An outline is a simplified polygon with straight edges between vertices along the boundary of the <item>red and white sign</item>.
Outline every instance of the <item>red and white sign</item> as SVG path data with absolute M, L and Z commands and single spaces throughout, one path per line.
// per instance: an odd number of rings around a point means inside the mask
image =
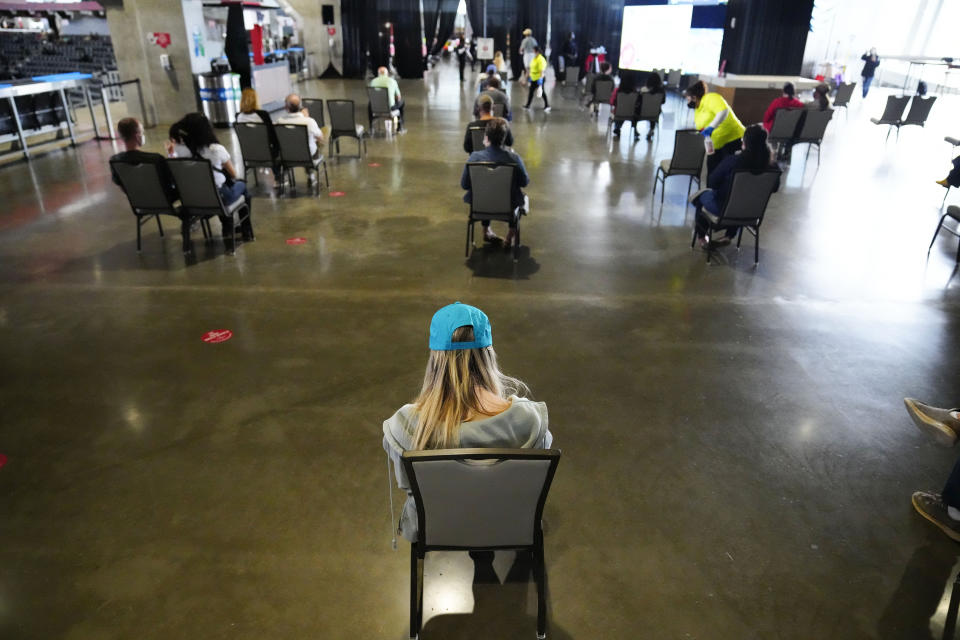
M 223 329 L 221 330 L 215 330 L 205 333 L 202 337 L 203 342 L 211 344 L 224 342 L 232 338 L 233 334 L 231 330 L 227 329 Z
M 330 26 L 328 26 L 327 31 L 329 36 L 335 36 L 336 34 L 336 27 Z
M 303 237 L 294 237 L 286 239 L 286 243 L 289 245 L 301 245 L 307 243 L 307 239 Z
M 148 39 L 150 43 L 165 49 L 171 44 L 171 37 L 169 32 L 153 32 L 148 34 Z
M 332 197 L 341 197 L 346 195 L 345 192 L 341 191 L 333 191 L 328 194 Z

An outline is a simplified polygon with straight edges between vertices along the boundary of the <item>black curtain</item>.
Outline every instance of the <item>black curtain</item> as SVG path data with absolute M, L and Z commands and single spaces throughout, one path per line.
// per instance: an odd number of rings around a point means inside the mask
M 501 51 L 505 59 L 512 61 L 519 56 L 515 51 L 519 45 L 519 40 L 512 40 L 511 31 L 517 19 L 516 10 L 516 0 L 486 0 L 487 12 L 487 37 L 494 38 L 494 51 Z M 475 0 L 480 4 L 484 0 Z M 511 38 L 509 44 L 507 38 Z
M 424 29 L 431 54 L 439 53 L 447 39 L 453 34 L 454 26 L 459 0 L 437 0 L 432 11 L 428 10 L 428 4 L 425 0 Z
M 624 0 L 552 0 L 552 47 L 556 56 L 571 31 L 576 34 L 579 57 L 578 64 L 582 66 L 591 48 L 602 45 L 606 48 L 607 54 L 606 58 L 616 70 L 618 61 L 621 35 Z
M 519 52 L 519 46 L 524 37 L 521 32 L 528 27 L 533 31 L 532 35 L 540 45 L 545 56 L 548 7 L 548 0 L 529 0 L 525 2 L 511 2 L 516 16 L 510 29 L 511 66 L 514 77 L 519 77 L 523 70 L 523 63 L 522 56 Z
M 226 35 L 224 49 L 232 71 L 239 74 L 241 88 L 251 88 L 251 66 L 249 54 L 248 36 L 243 19 L 243 8 L 239 5 L 231 5 L 228 10 Z
M 480 37 L 484 37 L 483 30 L 483 4 L 484 0 L 467 0 L 466 5 L 468 18 L 473 31 L 474 38 Z
M 721 60 L 727 60 L 726 72 L 739 74 L 800 75 L 806 42 L 809 30 L 814 0 L 792 0 L 786 3 L 779 0 L 730 0 L 727 7 L 721 56 Z
M 376 24 L 373 18 L 376 14 L 376 0 L 351 0 L 341 4 L 341 17 L 343 33 L 343 67 L 344 77 L 364 78 L 370 63 L 367 58 L 369 48 L 376 38 Z
M 369 69 L 374 70 L 380 66 L 387 66 L 389 59 L 390 28 L 386 26 L 388 22 L 393 26 L 395 54 L 394 65 L 401 78 L 417 78 L 422 76 L 419 0 L 353 0 L 342 3 L 342 22 L 344 45 L 344 77 L 364 77 Z

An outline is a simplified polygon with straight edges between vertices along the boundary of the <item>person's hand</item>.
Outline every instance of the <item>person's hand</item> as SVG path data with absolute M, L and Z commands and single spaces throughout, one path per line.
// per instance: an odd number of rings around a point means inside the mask
M 301 108 L 301 114 L 306 117 L 310 117 L 310 114 L 308 109 L 307 108 L 303 108 L 302 110 Z
M 169 139 L 164 142 L 164 146 L 166 150 L 167 156 L 172 156 L 174 152 L 175 143 Z
M 710 137 L 713 132 L 715 128 L 711 126 L 709 126 L 704 129 L 703 128 L 702 135 L 705 137 Z

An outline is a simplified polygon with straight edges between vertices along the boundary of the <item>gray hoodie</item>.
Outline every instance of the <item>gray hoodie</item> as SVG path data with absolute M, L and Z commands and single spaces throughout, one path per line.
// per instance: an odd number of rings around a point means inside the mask
M 479 420 L 461 423 L 458 433 L 459 442 L 455 443 L 454 448 L 550 448 L 553 438 L 548 428 L 547 409 L 545 403 L 510 395 L 511 406 L 500 414 Z M 398 527 L 402 536 L 409 541 L 415 541 L 417 530 L 417 514 L 408 479 L 400 459 L 404 451 L 412 448 L 417 422 L 417 417 L 414 404 L 406 404 L 390 418 L 383 423 L 383 446 L 394 466 L 398 487 L 406 491 L 408 496 L 402 511 Z

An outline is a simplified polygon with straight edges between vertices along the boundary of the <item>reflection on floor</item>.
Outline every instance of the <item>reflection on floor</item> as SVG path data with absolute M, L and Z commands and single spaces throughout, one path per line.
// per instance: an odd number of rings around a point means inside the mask
M 553 112 L 515 110 L 516 148 L 530 168 L 532 213 L 523 221 L 524 251 L 516 264 L 496 246 L 480 247 L 465 261 L 461 141 L 475 91 L 447 67 L 425 80 L 403 81 L 409 134 L 372 139 L 366 158 L 330 161 L 331 188 L 343 196 L 299 194 L 278 200 L 262 173 L 253 208 L 257 239 L 226 258 L 219 242 L 198 246 L 195 259 L 184 260 L 175 225 L 144 227 L 143 254 L 136 254 L 134 221 L 107 168 L 113 144 L 89 142 L 0 168 L 0 359 L 0 453 L 8 457 L 0 477 L 0 638 L 404 638 L 407 632 L 408 549 L 391 552 L 380 436 L 382 421 L 417 392 L 425 360 L 427 324 L 433 309 L 457 299 L 488 311 L 503 366 L 547 401 L 562 460 L 546 512 L 551 638 L 938 638 L 958 548 L 910 510 L 911 490 L 939 488 L 954 458 L 913 429 L 901 405 L 905 394 L 951 407 L 958 403 L 958 304 L 954 240 L 945 235 L 925 258 L 944 192 L 933 182 L 947 172 L 957 96 L 940 99 L 926 128 L 904 129 L 896 143 L 868 121 L 883 110 L 884 92 L 876 90 L 830 124 L 820 165 L 799 146 L 764 224 L 759 267 L 753 265 L 751 244 L 722 250 L 712 266 L 689 247 L 692 221 L 684 179 L 668 179 L 662 215 L 650 196 L 655 165 L 671 153 L 674 128 L 690 115 L 672 98 L 655 141 L 606 138 L 604 111 L 596 122 L 551 85 Z M 536 624 L 529 583 L 474 584 L 466 555 L 428 557 L 424 637 L 531 638 Z M 358 81 L 311 81 L 300 89 L 307 97 L 352 97 L 361 116 L 367 99 Z M 200 336 L 224 328 L 234 333 L 227 342 L 205 345 Z M 147 132 L 151 148 L 159 151 L 166 124 Z M 231 132 L 219 134 L 237 152 Z

